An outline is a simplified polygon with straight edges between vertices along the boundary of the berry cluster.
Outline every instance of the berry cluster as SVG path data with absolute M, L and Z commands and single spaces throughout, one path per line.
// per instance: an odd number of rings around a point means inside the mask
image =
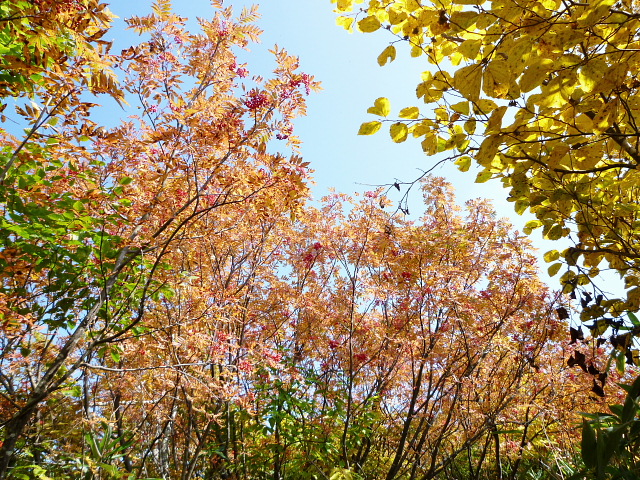
M 302 73 L 299 78 L 293 79 L 289 82 L 289 85 L 294 88 L 296 88 L 302 84 L 305 86 L 305 91 L 308 96 L 310 93 L 310 88 L 311 78 L 308 74 L 304 73 Z
M 269 97 L 264 93 L 253 92 L 249 94 L 249 98 L 245 102 L 246 107 L 250 110 L 257 110 L 261 108 L 265 107 L 269 105 Z
M 82 10 L 84 8 L 80 0 L 32 0 L 32 3 L 40 9 L 45 10 L 51 9 L 57 14 L 62 13 L 60 12 L 78 11 Z
M 226 37 L 229 35 L 229 31 L 228 26 L 226 22 L 222 22 L 220 26 L 220 28 L 218 32 L 219 37 L 222 38 Z

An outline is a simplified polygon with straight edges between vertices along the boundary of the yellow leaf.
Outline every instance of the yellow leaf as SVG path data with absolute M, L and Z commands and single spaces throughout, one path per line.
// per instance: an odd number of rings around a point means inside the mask
M 438 107 L 434 109 L 435 116 L 437 121 L 445 123 L 450 121 L 449 116 L 449 112 L 443 107 Z
M 472 60 L 476 59 L 480 51 L 482 45 L 482 41 L 479 39 L 475 40 L 466 40 L 459 45 L 457 51 L 465 57 Z
M 352 27 L 354 20 L 353 18 L 344 16 L 339 16 L 341 17 L 337 17 L 336 22 L 337 25 L 342 27 L 346 30 L 350 32 L 353 32 L 353 27 Z
M 509 179 L 509 183 L 511 187 L 510 198 L 516 198 L 521 197 L 529 193 L 529 186 L 527 177 L 524 172 L 515 172 L 510 175 Z
M 391 125 L 390 130 L 390 134 L 392 139 L 395 143 L 399 143 L 403 142 L 407 139 L 408 133 L 408 127 L 403 123 L 398 122 Z
M 593 128 L 593 120 L 584 114 L 580 114 L 575 120 L 575 126 L 577 130 L 583 133 L 590 133 Z
M 616 100 L 612 100 L 603 107 L 593 119 L 593 133 L 600 134 L 608 129 L 611 124 L 615 123 L 617 114 L 617 109 L 618 103 Z
M 543 257 L 545 262 L 549 263 L 558 260 L 560 257 L 560 252 L 557 250 L 552 250 L 547 252 L 546 252 Z
M 351 11 L 353 7 L 353 0 L 337 0 L 337 10 L 341 12 Z
M 377 121 L 373 121 L 371 122 L 366 122 L 361 125 L 358 132 L 358 135 L 371 135 L 377 132 L 381 128 L 382 124 L 381 122 Z
M 489 180 L 492 176 L 492 172 L 488 170 L 482 170 L 484 171 L 478 173 L 476 178 L 475 183 L 484 183 Z
M 399 114 L 399 117 L 405 119 L 417 119 L 419 115 L 419 111 L 418 107 L 406 107 L 401 110 Z
M 475 23 L 479 16 L 478 12 L 468 11 L 455 11 L 451 13 L 450 23 L 463 30 L 469 29 Z
M 523 231 L 525 234 L 530 235 L 534 229 L 538 228 L 542 226 L 542 222 L 538 220 L 531 220 L 524 225 Z
M 489 96 L 496 98 L 505 98 L 508 92 L 511 81 L 511 77 L 508 65 L 504 60 L 497 59 L 490 62 L 486 67 L 483 74 L 483 91 Z
M 429 155 L 434 155 L 437 151 L 438 139 L 437 135 L 433 133 L 429 133 L 421 143 L 422 148 L 425 154 L 431 156 Z
M 373 32 L 377 30 L 381 27 L 381 24 L 377 17 L 373 16 L 369 16 L 364 18 L 358 22 L 358 27 L 362 32 L 369 33 Z
M 407 17 L 407 13 L 403 11 L 398 11 L 392 8 L 391 7 L 388 11 L 389 23 L 392 25 L 397 25 L 404 21 Z
M 459 102 L 450 106 L 451 109 L 455 112 L 459 113 L 463 115 L 469 115 L 470 111 L 469 105 L 468 101 L 462 101 L 464 102 Z
M 595 24 L 603 17 L 610 14 L 610 8 L 615 4 L 616 0 L 596 0 L 589 3 L 583 14 L 578 19 L 578 25 L 582 27 L 585 26 L 590 26 Z
M 435 124 L 434 122 L 428 119 L 424 119 L 413 127 L 412 132 L 413 136 L 416 138 L 427 135 L 428 133 L 432 131 Z
M 482 69 L 481 64 L 477 63 L 457 70 L 454 75 L 454 87 L 466 98 L 474 102 L 479 100 L 482 80 Z
M 389 44 L 377 58 L 378 64 L 383 67 L 387 62 L 391 62 L 395 60 L 396 56 L 396 51 L 395 46 Z
M 637 311 L 640 306 L 640 287 L 635 287 L 627 292 L 627 305 L 631 307 L 630 309 Z
M 484 3 L 486 1 L 484 0 L 454 0 L 453 2 L 454 4 L 469 5 L 480 5 Z
M 528 36 L 524 36 L 512 43 L 504 53 L 508 56 L 506 60 L 509 70 L 517 76 L 523 71 L 532 53 L 533 39 Z
M 493 100 L 489 99 L 482 99 L 475 102 L 474 107 L 474 113 L 479 114 L 487 114 L 497 108 L 497 104 Z
M 498 148 L 502 142 L 500 136 L 494 135 L 490 135 L 484 139 L 476 156 L 476 161 L 481 165 L 487 167 L 489 166 L 498 152 Z
M 524 199 L 520 199 L 515 202 L 514 208 L 515 212 L 519 215 L 522 215 L 529 206 L 530 205 L 528 200 Z
M 550 168 L 557 168 L 561 166 L 562 161 L 570 150 L 569 146 L 563 143 L 555 146 L 551 152 L 548 158 L 547 163 Z
M 555 263 L 548 268 L 548 275 L 551 277 L 555 276 L 559 271 L 562 266 L 562 263 Z
M 607 68 L 608 68 L 606 62 L 600 58 L 596 57 L 596 58 L 589 60 L 585 65 L 581 67 L 578 73 L 578 80 L 582 89 L 586 92 L 590 93 L 602 78 Z
M 369 108 L 366 112 L 376 115 L 386 117 L 390 114 L 391 109 L 389 100 L 385 97 L 380 97 L 374 101 L 374 106 Z
M 481 30 L 487 29 L 488 27 L 496 22 L 496 15 L 492 13 L 483 13 L 479 15 L 476 21 L 476 27 Z
M 497 133 L 500 131 L 502 124 L 502 119 L 507 109 L 507 106 L 501 106 L 493 111 L 488 121 L 487 126 L 484 133 L 486 135 Z
M 541 85 L 547 76 L 548 72 L 552 69 L 553 64 L 553 60 L 546 58 L 542 58 L 530 65 L 524 72 L 519 82 L 521 91 L 524 92 L 528 92 Z
M 592 93 L 604 92 L 607 93 L 620 87 L 624 84 L 625 77 L 630 71 L 630 65 L 626 62 L 617 62 L 609 68 L 599 77 L 599 81 L 592 90 Z
M 544 238 L 551 240 L 557 240 L 563 237 L 565 233 L 561 225 L 556 224 L 552 226 L 549 230 L 544 236 Z
M 471 135 L 471 134 L 475 133 L 477 122 L 475 118 L 471 118 L 464 123 L 464 129 L 467 133 Z
M 458 167 L 458 168 L 461 172 L 465 172 L 469 170 L 470 166 L 471 166 L 472 160 L 469 156 L 463 156 L 458 159 L 454 162 Z

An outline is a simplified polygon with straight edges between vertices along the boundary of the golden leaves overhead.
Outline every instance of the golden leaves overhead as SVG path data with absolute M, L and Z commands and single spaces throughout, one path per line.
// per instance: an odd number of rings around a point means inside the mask
M 394 39 L 396 50 L 403 43 L 413 56 L 419 55 L 427 70 L 417 82 L 416 95 L 432 108 L 421 113 L 434 121 L 427 127 L 411 125 L 413 135 L 421 141 L 423 151 L 431 155 L 457 147 L 461 169 L 467 170 L 470 157 L 483 169 L 476 178 L 482 182 L 495 178 L 512 187 L 510 197 L 518 214 L 528 209 L 542 222 L 545 236 L 557 240 L 575 234 L 579 240 L 578 256 L 605 255 L 626 280 L 636 282 L 634 273 L 640 266 L 640 211 L 637 200 L 640 195 L 640 154 L 637 143 L 640 114 L 640 39 L 640 12 L 636 3 L 599 0 L 585 4 L 569 4 L 555 0 L 546 0 L 526 6 L 512 0 L 453 0 L 419 2 L 369 0 L 365 4 L 366 22 L 372 25 L 362 31 L 379 30 Z M 606 303 L 611 315 L 618 316 L 624 309 L 637 310 L 635 295 Z M 585 283 L 587 274 L 575 278 L 563 277 L 566 291 Z M 351 3 L 340 10 L 347 17 L 354 7 Z M 586 317 L 603 314 L 602 309 L 591 309 Z M 399 116 L 410 126 L 414 117 Z M 465 110 L 463 99 L 469 103 L 471 110 Z

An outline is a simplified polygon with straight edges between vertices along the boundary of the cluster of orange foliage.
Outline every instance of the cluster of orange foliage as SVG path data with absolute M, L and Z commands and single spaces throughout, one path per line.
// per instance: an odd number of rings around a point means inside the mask
M 51 46 L 35 56 L 3 62 L 0 74 L 13 75 L 3 87 L 3 107 L 16 97 L 14 113 L 29 125 L 27 137 L 19 138 L 2 129 L 2 221 L 0 225 L 0 430 L 4 439 L 0 453 L 0 479 L 39 476 L 99 478 L 316 478 L 362 475 L 373 478 L 430 478 L 470 471 L 517 471 L 522 460 L 553 445 L 571 445 L 577 411 L 592 409 L 591 376 L 573 376 L 565 361 L 571 351 L 566 326 L 555 318 L 558 301 L 540 284 L 528 243 L 480 201 L 469 204 L 462 216 L 445 181 L 430 178 L 424 183 L 425 215 L 414 223 L 385 211 L 381 192 L 368 192 L 360 202 L 335 194 L 316 209 L 307 206 L 309 168 L 295 153 L 299 142 L 293 133 L 293 118 L 305 114 L 305 97 L 319 86 L 310 75 L 298 72 L 298 59 L 274 49 L 277 68 L 269 81 L 253 76 L 233 51 L 259 37 L 255 10 L 247 9 L 235 20 L 230 9 L 217 8 L 213 21 L 201 20 L 201 34 L 188 33 L 166 0 L 158 2 L 149 16 L 129 19 L 130 26 L 150 39 L 113 56 L 99 40 L 109 19 L 105 6 L 82 0 L 57 8 L 50 2 L 33 2 L 28 16 L 50 27 Z M 80 95 L 83 85 L 138 107 L 138 114 L 114 128 L 100 127 L 88 115 L 97 107 Z M 23 2 L 12 1 L 0 26 L 11 33 Z M 83 31 L 94 32 L 61 57 L 58 43 Z M 287 156 L 271 151 L 283 142 L 294 154 Z M 106 66 L 123 72 L 118 86 Z M 34 33 L 21 31 L 24 46 Z M 62 65 L 52 69 L 48 57 Z

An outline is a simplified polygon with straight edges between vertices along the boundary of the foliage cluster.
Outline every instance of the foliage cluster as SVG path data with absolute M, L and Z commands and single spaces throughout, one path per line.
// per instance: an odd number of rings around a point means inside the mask
M 605 367 L 595 351 L 581 341 L 571 343 L 567 326 L 556 315 L 563 302 L 540 283 L 528 242 L 481 201 L 456 208 L 450 186 L 440 178 L 428 178 L 423 183 L 425 214 L 415 223 L 383 210 L 388 201 L 381 191 L 368 192 L 360 200 L 336 193 L 315 209 L 307 205 L 310 170 L 298 155 L 293 119 L 305 113 L 305 98 L 319 86 L 283 49 L 273 49 L 276 67 L 269 80 L 252 74 L 237 52 L 259 38 L 256 9 L 246 9 L 237 17 L 217 1 L 213 20 L 200 20 L 201 33 L 189 33 L 167 0 L 157 1 L 149 15 L 127 21 L 145 39 L 116 55 L 102 39 L 112 17 L 105 5 L 92 1 L 9 0 L 0 5 L 0 98 L 2 102 L 0 172 L 0 479 L 272 478 L 345 479 L 519 478 L 530 472 L 564 472 L 576 456 L 578 412 L 600 410 Z M 96 124 L 96 95 L 113 98 L 134 115 L 112 127 Z M 586 370 L 584 376 L 565 361 L 569 357 Z M 23 135 L 9 125 L 25 126 Z
M 565 293 L 582 292 L 582 321 L 595 320 L 589 326 L 596 337 L 611 328 L 640 334 L 640 330 L 622 319 L 626 311 L 635 312 L 640 308 L 640 289 L 638 245 L 640 222 L 638 200 L 638 146 L 640 38 L 640 9 L 634 0 L 602 0 L 583 2 L 560 0 L 412 0 L 366 1 L 362 8 L 354 10 L 354 0 L 337 0 L 338 24 L 367 33 L 386 30 L 391 42 L 377 58 L 381 67 L 395 60 L 398 48 L 405 45 L 413 57 L 430 64 L 417 83 L 416 96 L 426 107 L 406 106 L 394 118 L 388 98 L 379 98 L 368 112 L 383 118 L 362 124 L 359 134 L 372 135 L 387 121 L 393 142 L 402 142 L 411 136 L 421 141 L 422 150 L 428 155 L 447 152 L 463 172 L 477 165 L 477 182 L 500 180 L 517 213 L 530 212 L 537 218 L 526 224 L 527 233 L 540 228 L 545 239 L 566 240 L 564 246 L 545 255 L 551 277 L 567 267 L 560 280 Z M 621 299 L 596 281 L 602 269 L 616 271 L 624 281 L 626 292 Z M 637 352 L 628 341 L 623 348 L 637 364 Z

